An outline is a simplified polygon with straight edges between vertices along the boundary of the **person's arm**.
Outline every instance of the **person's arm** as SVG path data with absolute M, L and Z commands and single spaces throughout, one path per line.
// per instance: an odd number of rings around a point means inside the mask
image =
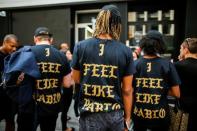
M 131 75 L 123 77 L 122 88 L 123 103 L 124 105 L 124 117 L 125 123 L 126 121 L 129 125 L 131 122 L 131 116 L 133 100 L 133 90 L 132 85 L 133 77 L 134 76 Z
M 71 76 L 71 73 L 67 74 L 67 75 L 63 77 L 63 86 L 64 88 L 68 88 L 72 86 L 70 85 L 74 85 L 74 82 Z
M 174 85 L 176 86 L 172 86 L 170 89 L 169 88 L 168 95 L 173 96 L 177 98 L 180 98 L 180 90 L 179 85 Z
M 72 69 L 72 78 L 76 84 L 80 84 L 80 79 L 81 75 L 80 77 L 80 71 L 78 70 Z

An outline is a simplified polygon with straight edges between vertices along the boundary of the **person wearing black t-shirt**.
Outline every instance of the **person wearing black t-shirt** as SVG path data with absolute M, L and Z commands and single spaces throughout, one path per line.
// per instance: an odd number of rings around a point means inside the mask
M 48 28 L 44 27 L 40 27 L 36 29 L 34 37 L 35 46 L 31 47 L 31 49 L 35 56 L 38 65 L 40 70 L 41 78 L 37 79 L 36 80 L 33 97 L 35 105 L 34 106 L 33 112 L 26 113 L 24 112 L 19 112 L 18 125 L 18 131 L 29 131 L 36 130 L 37 125 L 41 125 L 40 126 L 41 131 L 55 131 L 56 123 L 57 118 L 61 108 L 61 87 L 63 83 L 63 87 L 70 87 L 71 83 L 71 77 L 70 73 L 71 71 L 70 66 L 67 60 L 65 55 L 51 45 L 53 40 L 52 35 Z
M 184 40 L 180 47 L 180 56 L 184 56 L 184 59 L 175 63 L 175 66 L 180 77 L 181 81 L 180 89 L 181 93 L 180 102 L 181 107 L 185 112 L 189 113 L 189 118 L 187 130 L 190 131 L 196 131 L 197 129 L 197 107 L 196 109 L 197 101 L 197 96 L 196 94 L 197 90 L 196 86 L 197 74 L 197 38 L 188 38 Z
M 121 131 L 129 127 L 131 122 L 132 94 L 132 84 L 133 74 L 135 70 L 131 50 L 122 43 L 118 41 L 120 37 L 121 25 L 121 18 L 120 13 L 118 9 L 115 5 L 107 5 L 102 8 L 97 17 L 96 22 L 95 29 L 93 34 L 93 38 L 81 41 L 77 43 L 74 49 L 73 58 L 71 65 L 73 69 L 73 77 L 76 83 L 80 83 L 79 105 L 80 117 L 79 124 L 80 122 L 79 131 L 94 131 L 96 130 L 105 131 L 111 130 L 116 131 Z M 123 126 L 125 121 L 125 127 Z
M 16 112 L 15 111 L 16 108 L 14 107 L 15 105 L 11 99 L 8 96 L 3 88 L 3 87 L 4 86 L 0 85 L 0 105 L 1 103 L 0 112 L 0 121 L 4 119 L 5 119 L 6 124 L 5 128 L 6 127 L 5 131 L 14 131 L 15 127 L 14 117 Z M 13 52 L 16 51 L 18 44 L 18 38 L 13 34 L 9 34 L 4 37 L 4 38 L 2 46 L 0 48 L 0 71 L 1 75 L 0 77 L 2 77 L 2 74 L 4 70 L 4 58 Z M 2 79 L 0 79 L 0 83 L 2 82 Z
M 164 52 L 165 47 L 162 34 L 159 32 L 154 30 L 150 30 L 147 34 L 140 42 L 140 47 L 142 51 L 143 56 L 135 61 L 136 68 L 136 72 L 134 75 L 134 102 L 133 111 L 134 131 L 146 131 L 148 128 L 152 131 L 167 131 L 170 123 L 168 103 L 167 95 L 171 95 L 179 98 L 180 96 L 179 86 L 180 82 L 178 75 L 173 64 L 169 61 L 165 59 L 160 57 L 160 54 Z
M 70 118 L 72 117 L 68 116 L 69 107 L 70 107 L 72 101 L 73 95 L 73 85 L 69 88 L 62 88 L 62 110 L 61 119 L 62 127 L 62 131 L 69 131 L 73 129 L 69 127 L 67 125 L 68 120 L 72 119 Z M 66 57 L 69 62 L 70 63 L 72 59 L 72 55 L 70 51 L 68 43 L 61 43 L 60 46 L 60 51 L 65 54 Z

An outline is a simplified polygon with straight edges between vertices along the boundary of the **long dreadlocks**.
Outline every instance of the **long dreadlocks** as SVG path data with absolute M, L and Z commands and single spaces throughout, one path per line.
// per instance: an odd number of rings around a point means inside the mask
M 107 5 L 103 7 L 99 13 L 96 20 L 96 24 L 95 29 L 93 35 L 93 37 L 97 37 L 102 34 L 109 34 L 111 35 L 113 39 L 118 40 L 119 40 L 121 31 L 121 19 L 120 12 L 119 12 L 117 7 L 114 5 Z

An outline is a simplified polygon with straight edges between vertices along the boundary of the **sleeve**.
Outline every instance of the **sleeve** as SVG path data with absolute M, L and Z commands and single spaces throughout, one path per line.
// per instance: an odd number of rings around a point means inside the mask
M 169 72 L 170 80 L 169 78 L 170 82 L 170 86 L 179 85 L 181 84 L 181 81 L 178 74 L 174 65 L 170 62 L 169 64 L 169 68 L 170 68 Z
M 127 50 L 126 63 L 127 61 L 126 66 L 124 76 L 131 75 L 132 75 L 136 72 L 133 59 L 132 52 L 129 48 Z
M 76 70 L 80 70 L 79 57 L 79 46 L 80 44 L 79 43 L 75 45 L 73 53 L 73 57 L 71 63 L 71 67 Z

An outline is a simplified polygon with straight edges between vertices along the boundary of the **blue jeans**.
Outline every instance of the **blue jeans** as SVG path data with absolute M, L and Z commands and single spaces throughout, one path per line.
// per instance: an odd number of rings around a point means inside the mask
M 116 111 L 108 112 L 90 113 L 84 113 L 80 115 L 79 126 L 79 131 L 123 131 L 124 129 L 124 121 L 123 112 L 122 110 L 118 110 Z

